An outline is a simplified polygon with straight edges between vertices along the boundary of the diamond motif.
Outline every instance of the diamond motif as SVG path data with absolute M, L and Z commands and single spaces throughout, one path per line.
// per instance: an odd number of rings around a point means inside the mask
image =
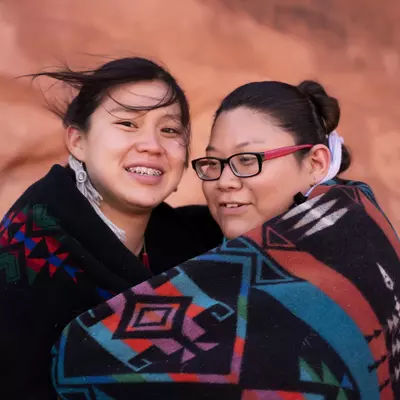
M 121 338 L 130 338 L 141 337 L 150 335 L 156 338 L 167 337 L 171 337 L 171 331 L 181 332 L 184 314 L 191 302 L 191 298 L 179 297 L 169 297 L 167 302 L 165 298 L 159 298 L 152 296 L 138 296 L 128 295 L 126 298 L 126 306 L 123 314 L 117 329 L 115 335 Z
M 166 304 L 162 306 L 153 305 L 147 304 L 140 304 L 140 303 L 136 305 L 134 314 L 132 320 L 132 328 L 139 329 L 146 329 L 151 328 L 151 330 L 157 329 L 162 330 L 167 330 L 171 329 L 172 325 L 171 321 L 176 312 L 176 304 Z

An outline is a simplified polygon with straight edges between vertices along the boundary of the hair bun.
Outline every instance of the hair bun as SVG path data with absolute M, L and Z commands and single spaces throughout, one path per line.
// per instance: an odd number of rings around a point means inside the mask
M 314 106 L 317 114 L 324 122 L 327 134 L 331 133 L 331 132 L 337 128 L 340 118 L 340 108 L 337 99 L 328 95 L 322 85 L 314 81 L 307 80 L 302 82 L 298 85 L 298 89 L 306 95 L 308 96 L 311 102 Z
M 307 80 L 302 82 L 298 85 L 298 89 L 307 96 L 314 106 L 316 114 L 322 119 L 325 125 L 326 133 L 329 134 L 337 128 L 340 118 L 340 107 L 337 99 L 328 95 L 322 85 L 314 81 Z M 348 169 L 351 163 L 351 155 L 347 147 L 343 144 L 342 149 L 342 160 L 339 173 L 343 172 Z

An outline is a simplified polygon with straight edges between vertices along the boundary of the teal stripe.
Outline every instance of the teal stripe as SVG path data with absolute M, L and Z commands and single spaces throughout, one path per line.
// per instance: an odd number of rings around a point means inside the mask
M 132 369 L 132 365 L 129 364 L 129 360 L 130 360 L 138 354 L 130 347 L 124 343 L 120 340 L 115 340 L 113 337 L 114 333 L 107 328 L 101 323 L 99 323 L 90 327 L 85 326 L 78 318 L 77 321 L 90 337 L 94 340 L 108 352 L 116 358 L 127 366 Z
M 346 314 L 344 310 L 318 288 L 307 282 L 295 282 L 284 284 L 259 286 L 256 288 L 271 295 L 280 302 L 295 315 L 315 330 L 321 337 L 327 341 L 343 360 L 358 385 L 362 400 L 379 399 L 379 386 L 377 374 L 368 372 L 368 366 L 375 362 L 367 342 L 364 336 L 354 321 Z

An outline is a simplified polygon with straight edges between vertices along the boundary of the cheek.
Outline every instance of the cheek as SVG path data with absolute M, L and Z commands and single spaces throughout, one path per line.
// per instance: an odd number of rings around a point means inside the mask
M 110 129 L 108 130 L 103 130 L 99 132 L 90 132 L 88 140 L 88 153 L 94 157 L 111 158 L 128 148 L 129 142 L 124 134 L 115 130 Z
M 262 219 L 269 219 L 278 215 L 287 210 L 293 202 L 293 198 L 296 193 L 301 191 L 303 178 L 298 167 L 294 168 L 290 165 L 286 165 L 286 169 L 283 165 L 278 169 L 272 169 L 257 177 L 251 183 L 249 182 L 248 188 L 255 203 L 256 208 L 256 212 Z
M 166 154 L 171 161 L 171 163 L 177 164 L 181 163 L 184 164 L 186 160 L 187 156 L 187 150 L 186 146 L 183 145 L 178 142 L 173 140 L 170 140 L 162 145 L 164 149 Z

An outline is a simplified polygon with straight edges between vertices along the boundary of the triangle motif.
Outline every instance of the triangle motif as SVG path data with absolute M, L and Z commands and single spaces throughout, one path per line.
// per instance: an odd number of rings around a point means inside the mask
M 218 345 L 218 343 L 210 343 L 196 342 L 196 345 L 203 350 L 206 351 L 210 350 Z
M 354 388 L 348 376 L 346 375 L 344 375 L 344 376 L 341 383 L 341 388 L 348 389 L 349 389 L 353 390 Z
M 184 349 L 182 357 L 182 362 L 185 362 L 190 360 L 191 359 L 195 357 L 195 355 L 193 353 L 186 349 Z
M 267 228 L 266 235 L 266 242 L 267 246 L 272 247 L 295 248 L 294 247 L 296 246 L 284 237 L 268 226 Z
M 29 255 L 30 260 L 31 259 L 48 259 L 50 256 L 49 250 L 46 242 L 44 238 L 39 238 L 41 239 L 32 250 Z
M 46 236 L 48 237 L 45 237 L 46 243 L 48 248 L 50 252 L 54 254 L 55 252 L 60 246 L 59 242 L 54 238 L 50 236 Z
M 342 191 L 352 200 L 356 203 L 358 204 L 360 203 L 357 194 L 356 190 L 353 188 L 345 187 L 347 188 L 341 188 Z
M 52 264 L 49 263 L 49 273 L 50 277 L 53 277 L 54 273 L 57 271 L 57 267 Z
M 43 259 L 27 259 L 27 264 L 28 268 L 32 269 L 34 272 L 39 273 L 43 267 L 47 264 L 47 260 Z
M 343 389 L 340 389 L 338 392 L 338 394 L 336 398 L 336 400 L 348 400 L 348 397 L 346 393 Z
M 341 386 L 336 378 L 326 365 L 327 364 L 322 363 L 323 373 L 323 382 L 330 385 L 334 386 L 339 387 Z
M 305 360 L 301 359 L 300 360 L 299 366 L 300 372 L 300 377 L 301 381 L 305 382 L 322 383 L 321 379 L 319 375 Z

